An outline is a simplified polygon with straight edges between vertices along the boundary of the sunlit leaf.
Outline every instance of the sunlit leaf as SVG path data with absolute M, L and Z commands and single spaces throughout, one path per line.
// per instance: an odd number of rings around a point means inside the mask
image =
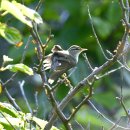
M 3 23 L 0 23 L 0 35 L 8 41 L 9 43 L 14 44 L 15 44 L 22 41 L 22 37 L 20 33 L 17 29 L 13 27 L 9 27 L 9 26 Z
M 3 55 L 3 62 L 9 62 L 13 61 L 13 59 L 8 57 L 9 56 Z
M 31 114 L 28 114 L 29 121 L 30 120 L 31 120 L 35 122 L 35 123 L 43 129 L 44 129 L 45 125 L 49 122 L 46 121 L 33 116 L 32 118 Z M 52 126 L 51 130 L 59 130 L 59 129 L 53 126 Z
M 3 130 L 1 129 L 3 125 L 4 129 L 9 130 L 15 130 L 13 129 L 20 130 L 30 130 L 30 121 L 32 122 L 32 121 L 36 123 L 37 125 L 38 126 L 33 126 L 33 122 L 32 124 L 31 122 L 31 127 L 35 129 L 35 130 L 39 130 L 41 128 L 43 130 L 45 126 L 48 122 L 39 118 L 32 116 L 32 114 L 30 113 L 26 114 L 22 112 L 16 110 L 13 106 L 8 103 L 4 103 L 0 102 L 0 130 Z M 51 130 L 59 130 L 59 129 L 53 126 L 52 126 Z
M 23 4 L 18 3 L 15 1 L 11 2 L 18 8 L 19 8 L 23 15 L 29 18 L 34 21 L 38 24 L 43 23 L 41 16 L 34 10 L 31 9 L 26 7 L 27 6 L 21 5 Z
M 8 65 L 0 71 L 8 70 L 7 69 L 13 72 L 18 72 L 19 71 L 25 73 L 29 75 L 33 75 L 33 70 L 27 66 L 22 63 L 18 64 L 10 65 Z
M 1 103 L 0 101 L 0 112 L 3 112 L 13 117 L 18 117 L 18 113 L 15 108 L 11 105 L 7 103 Z
M 21 4 L 16 2 L 16 1 L 9 2 L 8 0 L 2 0 L 1 5 L 1 10 L 7 11 L 22 22 L 29 26 L 30 27 L 32 27 L 32 21 L 36 22 L 37 24 L 42 23 L 43 23 L 41 16 L 34 10 L 31 9 Z

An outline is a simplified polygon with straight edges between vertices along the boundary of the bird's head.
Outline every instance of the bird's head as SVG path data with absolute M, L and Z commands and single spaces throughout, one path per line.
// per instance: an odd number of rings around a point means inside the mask
M 70 54 L 71 55 L 78 61 L 79 54 L 82 52 L 88 50 L 85 48 L 81 48 L 81 47 L 76 45 L 72 45 L 68 50 Z

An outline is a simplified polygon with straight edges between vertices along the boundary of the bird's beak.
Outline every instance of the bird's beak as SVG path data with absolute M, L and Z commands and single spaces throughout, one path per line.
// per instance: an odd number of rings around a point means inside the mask
M 81 48 L 81 52 L 88 50 L 89 49 L 83 48 Z

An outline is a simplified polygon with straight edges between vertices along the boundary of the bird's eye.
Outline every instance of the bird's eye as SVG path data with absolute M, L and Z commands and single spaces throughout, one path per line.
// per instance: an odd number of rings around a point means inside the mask
M 80 48 L 73 48 L 73 50 L 80 50 Z

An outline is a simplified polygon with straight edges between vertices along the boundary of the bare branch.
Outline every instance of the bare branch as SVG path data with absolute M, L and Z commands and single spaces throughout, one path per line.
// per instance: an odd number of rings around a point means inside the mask
M 49 85 L 46 85 L 45 87 L 47 90 L 48 95 L 49 99 L 49 100 L 51 104 L 54 108 L 54 109 L 58 116 L 61 120 L 67 130 L 72 130 L 71 124 L 68 122 L 65 116 L 60 109 L 59 107 L 58 109 L 58 105 L 55 99 L 53 93 L 49 90 L 51 90 Z M 46 130 L 46 128 L 44 129 Z
M 11 82 L 11 80 L 12 82 L 14 78 L 17 74 L 17 72 L 15 73 L 5 82 L 4 82 L 2 86 L 3 86 L 4 89 L 5 87 L 5 86 Z
M 121 120 L 121 118 L 117 121 L 116 122 L 109 130 L 114 130 L 120 122 Z
M 39 0 L 39 1 L 35 9 L 37 12 L 39 10 L 41 6 L 44 1 L 45 0 Z
M 75 94 L 79 92 L 79 90 L 80 90 L 86 86 L 90 82 L 94 83 L 96 80 L 95 76 L 102 72 L 103 71 L 109 68 L 116 62 L 117 62 L 117 60 L 122 56 L 118 55 L 114 55 L 112 59 L 107 61 L 102 65 L 98 68 L 97 69 L 93 69 L 95 70 L 87 77 L 76 85 L 72 91 L 63 99 L 59 105 L 59 109 L 62 109 L 60 110 L 64 109 L 64 108 L 70 101 L 74 96 Z M 53 123 L 56 118 L 56 114 L 54 112 L 52 116 L 49 121 L 49 122 L 46 126 L 47 129 L 45 130 L 49 130 L 51 127 Z
M 96 112 L 100 115 L 108 122 L 114 125 L 116 124 L 117 128 L 121 128 L 125 130 L 129 130 L 130 128 L 126 128 L 117 124 L 118 123 L 115 123 L 109 119 L 96 108 L 93 103 L 89 100 L 88 101 L 89 103 Z
M 25 46 L 24 49 L 21 61 L 22 64 L 25 59 L 26 54 L 29 44 L 31 37 L 32 36 L 29 36 Z
M 14 97 L 13 99 L 12 97 L 6 88 L 6 86 L 4 89 L 7 97 L 9 101 L 16 109 L 16 110 L 21 111 L 21 108 L 19 107 L 15 101 Z
M 84 96 L 86 97 L 82 100 L 78 106 L 76 106 L 74 110 L 67 120 L 69 121 L 73 118 L 74 118 L 75 115 L 79 110 L 86 102 L 87 101 L 89 100 L 92 95 L 92 86 L 89 86 L 89 92 L 88 96 Z
M 83 57 L 85 58 L 85 61 L 88 65 L 92 72 L 94 70 L 90 63 L 86 54 L 87 53 L 83 53 Z
M 57 88 L 62 84 L 64 83 L 66 79 L 62 79 L 64 80 L 61 79 L 60 80 L 59 79 L 53 87 L 52 85 L 51 91 L 53 91 Z M 68 79 L 74 72 L 77 68 L 77 67 L 73 68 L 72 69 L 72 70 L 68 76 L 66 78 Z M 70 88 L 75 88 L 72 86 L 70 86 Z M 71 85 L 70 83 L 69 85 Z
M 130 121 L 130 116 L 125 106 L 123 99 L 123 97 L 116 97 L 116 100 L 117 98 L 120 102 L 120 103 L 126 114 Z
M 79 122 L 75 120 L 75 122 L 79 125 L 81 129 L 79 130 L 85 130 L 83 127 Z
M 102 47 L 99 41 L 96 33 L 94 27 L 92 19 L 89 8 L 89 5 L 88 8 L 88 13 L 91 25 L 93 33 L 98 45 L 99 45 L 100 48 L 102 53 L 106 60 L 107 59 L 108 59 L 104 52 Z
M 106 76 L 110 75 L 110 74 L 122 69 L 124 66 L 121 66 L 117 68 L 109 71 L 104 74 L 100 76 L 98 76 L 98 79 L 100 79 Z
M 21 91 L 23 97 L 30 112 L 32 115 L 32 110 L 27 99 L 26 95 L 25 95 L 23 87 L 25 83 L 24 79 L 22 82 L 17 82 L 19 83 L 19 87 Z

